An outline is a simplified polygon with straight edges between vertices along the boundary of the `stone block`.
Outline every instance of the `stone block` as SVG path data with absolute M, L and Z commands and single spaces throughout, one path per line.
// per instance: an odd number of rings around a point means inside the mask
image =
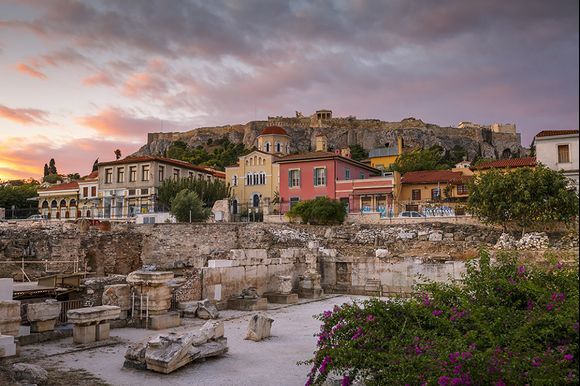
M 93 325 L 87 325 L 73 324 L 73 342 L 79 344 L 84 344 L 94 342 L 96 341 L 96 325 L 92 324 Z
M 267 308 L 268 300 L 265 298 L 250 299 L 246 298 L 229 298 L 228 301 L 228 309 L 238 310 L 243 311 L 249 311 L 266 310 Z
M 256 342 L 268 337 L 271 335 L 271 327 L 274 320 L 265 314 L 263 313 L 260 313 L 253 315 L 249 322 L 248 329 L 245 339 L 248 340 L 256 341 Z
M 232 267 L 234 262 L 231 260 L 219 259 L 215 259 L 217 260 L 208 260 L 208 267 L 211 268 L 231 267 Z
M 213 340 L 218 339 L 224 337 L 225 333 L 224 323 L 220 321 L 208 321 L 201 327 L 200 332 L 209 340 Z
M 440 241 L 442 241 L 443 236 L 442 233 L 438 232 L 434 232 L 429 235 L 429 241 L 435 242 Z
M 279 293 L 265 293 L 263 296 L 267 298 L 269 303 L 282 304 L 294 304 L 298 302 L 299 298 L 298 294 L 294 293 L 285 294 Z
M 230 249 L 231 257 L 232 259 L 239 260 L 243 260 L 247 259 L 246 255 L 245 250 L 241 249 L 232 249 L 231 251 Z
M 95 326 L 96 328 L 95 327 L 96 336 L 95 334 L 96 341 L 100 341 L 104 340 L 109 339 L 110 333 L 110 324 L 108 323 L 100 323 Z
M 375 250 L 375 257 L 380 258 L 387 258 L 391 255 L 390 254 L 388 250 L 389 249 L 379 249 Z
M 47 321 L 52 319 L 56 320 L 59 316 L 61 311 L 61 303 L 55 300 L 48 300 L 44 302 L 35 303 L 31 303 L 27 304 L 27 315 L 28 321 L 32 322 L 39 321 Z
M 48 379 L 48 372 L 43 368 L 37 365 L 26 363 L 16 363 L 12 365 L 11 370 L 14 377 L 20 384 L 45 384 Z
M 208 299 L 203 299 L 205 300 L 200 301 L 197 313 L 198 318 L 205 319 L 217 319 L 219 316 L 219 312 L 216 306 L 209 301 Z
M 323 292 L 322 288 L 309 288 L 311 289 L 303 288 L 299 288 L 298 292 L 298 296 L 301 298 L 305 298 L 314 299 L 320 298 L 323 294 Z
M 0 358 L 9 357 L 11 357 L 16 355 L 16 345 L 14 341 L 14 336 L 8 335 L 4 335 L 0 334 Z
M 127 284 L 117 284 L 113 285 L 109 285 L 104 287 L 102 298 L 102 305 L 110 305 L 119 306 L 123 312 L 131 309 L 131 295 L 130 286 Z
M 20 311 L 20 301 L 10 300 L 0 300 L 0 334 L 6 335 L 17 336 L 21 320 Z
M 0 300 L 12 300 L 13 298 L 13 279 L 11 278 L 0 278 Z
M 104 305 L 94 307 L 82 308 L 70 310 L 67 313 L 67 317 L 69 322 L 76 324 L 83 324 L 81 325 L 92 324 L 102 322 L 108 320 L 118 319 L 121 311 L 119 307 L 115 306 Z
M 49 319 L 51 320 L 41 321 L 34 321 L 30 322 L 30 331 L 34 333 L 39 333 L 54 330 L 56 322 L 56 319 Z
M 134 285 L 137 284 L 144 284 L 149 286 L 154 285 L 161 285 L 166 283 L 174 278 L 174 273 L 170 271 L 134 271 L 129 274 L 126 279 L 127 283 Z
M 149 321 L 148 328 L 154 330 L 161 330 L 180 326 L 181 322 L 179 312 L 169 312 L 164 314 L 151 316 L 149 317 Z

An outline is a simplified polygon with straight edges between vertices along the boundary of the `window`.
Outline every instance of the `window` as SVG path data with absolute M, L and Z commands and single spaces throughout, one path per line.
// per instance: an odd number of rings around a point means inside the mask
M 290 188 L 295 187 L 300 187 L 300 169 L 292 169 L 294 170 L 289 170 L 288 184 Z
M 89 193 L 88 187 L 83 187 L 83 197 L 87 197 L 88 195 L 88 191 Z
M 457 185 L 457 194 L 462 195 L 468 194 L 468 189 L 467 185 L 461 184 L 462 185 Z
M 291 197 L 290 200 L 290 208 L 291 208 L 295 205 L 300 201 L 299 197 Z
M 275 146 L 276 150 L 276 153 L 280 153 L 281 151 L 281 145 L 278 141 Z
M 361 171 L 359 178 L 361 179 L 365 179 L 365 174 L 362 172 Z
M 180 170 L 175 168 L 173 170 L 173 177 L 176 181 L 177 180 L 180 178 Z
M 315 168 L 314 171 L 314 186 L 322 186 L 326 185 L 326 168 Z
M 159 180 L 160 182 L 164 181 L 165 167 L 166 166 L 160 165 L 159 168 Z
M 266 142 L 265 147 L 265 152 L 269 153 L 270 151 L 270 146 L 271 146 L 269 142 Z
M 264 172 L 261 172 L 259 176 L 259 181 L 261 185 L 267 184 L 266 183 L 266 176 Z
M 135 196 L 136 192 L 136 189 L 129 189 L 128 192 L 128 196 Z
M 137 170 L 136 166 L 131 166 L 129 169 L 129 182 L 135 182 L 136 180 L 136 170 Z
M 124 181 L 124 167 L 118 167 L 117 170 L 117 183 L 123 183 Z
M 232 186 L 237 186 L 238 184 L 238 179 L 237 175 L 233 175 L 235 176 L 232 176 Z
M 141 195 L 148 195 L 148 188 L 143 188 L 145 189 L 141 189 Z
M 570 162 L 569 151 L 569 145 L 558 145 L 558 163 L 568 163 Z
M 350 169 L 345 169 L 345 178 L 346 180 L 350 180 Z
M 149 165 L 143 165 L 142 168 L 142 181 L 149 181 Z
M 412 200 L 421 200 L 421 190 L 419 189 L 413 189 L 412 192 Z
M 91 195 L 92 197 L 96 197 L 97 193 L 96 192 L 97 187 L 96 186 L 92 186 L 91 189 Z
M 112 183 L 112 168 L 109 168 L 105 169 L 105 183 L 108 184 Z
M 432 200 L 439 200 L 441 197 L 441 189 L 439 188 L 435 188 L 431 189 L 431 196 Z

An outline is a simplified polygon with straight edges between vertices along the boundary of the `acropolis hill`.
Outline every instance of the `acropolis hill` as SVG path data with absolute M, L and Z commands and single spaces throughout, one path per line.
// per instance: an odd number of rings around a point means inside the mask
M 398 122 L 389 122 L 376 119 L 359 119 L 353 116 L 345 117 L 333 117 L 331 110 L 319 110 L 308 117 L 297 111 L 295 117 L 269 117 L 264 121 L 251 121 L 245 124 L 238 124 L 215 127 L 202 127 L 185 132 L 161 133 L 149 133 L 147 143 L 136 154 L 161 154 L 175 141 L 182 141 L 193 147 L 206 144 L 209 139 L 215 140 L 226 136 L 232 143 L 243 143 L 248 149 L 256 145 L 256 138 L 265 127 L 272 125 L 281 126 L 287 131 L 291 138 L 292 152 L 303 152 L 314 148 L 314 142 L 316 134 L 326 134 L 329 147 L 336 149 L 358 144 L 368 150 L 389 144 L 394 145 L 398 136 L 402 137 L 406 148 L 428 148 L 434 145 L 439 145 L 449 150 L 458 145 L 467 150 L 469 160 L 478 155 L 485 158 L 497 158 L 508 155 L 523 155 L 526 151 L 521 145 L 521 135 L 516 132 L 515 124 L 498 124 L 484 125 L 468 122 L 462 122 L 455 127 L 442 127 L 411 117 Z

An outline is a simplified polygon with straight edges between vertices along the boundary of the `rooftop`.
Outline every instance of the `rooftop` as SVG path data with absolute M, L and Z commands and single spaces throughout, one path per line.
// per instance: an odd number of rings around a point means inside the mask
M 537 165 L 535 157 L 526 157 L 522 158 L 505 159 L 487 162 L 480 163 L 479 165 L 472 167 L 472 169 L 479 170 L 495 168 L 506 168 L 529 167 L 534 167 Z
M 307 161 L 321 160 L 326 159 L 336 159 L 341 160 L 345 162 L 353 164 L 371 171 L 376 172 L 378 175 L 380 172 L 379 170 L 363 163 L 340 155 L 333 152 L 317 151 L 312 152 L 308 152 L 299 154 L 294 154 L 285 156 L 273 162 L 281 163 Z
M 284 135 L 288 136 L 286 130 L 281 127 L 277 126 L 268 126 L 262 131 L 260 135 Z
M 546 130 L 542 131 L 536 135 L 536 138 L 541 137 L 557 136 L 562 135 L 571 135 L 575 134 L 577 135 L 579 134 L 579 130 Z
M 460 172 L 456 172 L 449 170 L 428 170 L 424 171 L 418 171 L 408 172 L 404 174 L 401 180 L 401 183 L 406 184 L 416 184 L 427 183 L 431 184 L 436 183 L 458 183 L 466 182 L 469 178 L 469 177 Z
M 57 184 L 46 188 L 40 189 L 37 190 L 40 192 L 54 191 L 69 190 L 74 190 L 79 188 L 78 183 L 77 181 L 73 181 L 73 182 Z
M 207 173 L 211 173 L 207 168 L 200 166 L 194 165 L 188 162 L 174 159 L 156 156 L 129 156 L 123 159 L 112 161 L 98 163 L 99 166 L 106 166 L 127 164 L 139 162 L 154 161 L 181 167 L 202 172 Z

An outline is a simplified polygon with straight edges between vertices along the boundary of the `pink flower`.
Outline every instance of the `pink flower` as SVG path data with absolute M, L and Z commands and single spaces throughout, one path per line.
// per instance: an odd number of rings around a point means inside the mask
M 517 272 L 518 276 L 522 276 L 526 273 L 526 269 L 524 265 L 522 265 L 518 267 Z
M 440 376 L 438 380 L 438 385 L 441 386 L 449 386 L 451 381 L 451 378 L 447 376 Z
M 506 385 L 503 380 L 499 379 L 495 384 L 495 386 L 506 386 Z
M 573 358 L 573 354 L 568 354 L 564 355 L 564 360 L 569 361 L 573 361 L 574 357 Z
M 358 327 L 356 333 L 352 336 L 351 340 L 355 340 L 359 338 L 363 335 L 363 332 L 361 327 Z
M 351 383 L 350 379 L 348 375 L 344 375 L 343 380 L 342 378 L 341 386 L 349 386 Z
M 429 298 L 428 294 L 424 293 L 422 295 L 422 304 L 425 306 L 430 306 L 431 304 L 431 302 Z
M 540 358 L 536 357 L 535 357 L 532 359 L 532 363 L 531 363 L 533 367 L 537 367 L 541 366 L 542 363 Z
M 323 318 L 327 319 L 331 317 L 332 315 L 332 311 L 324 311 L 323 314 Z
M 554 309 L 554 305 L 552 303 L 548 303 L 546 306 L 546 308 L 548 311 L 552 311 Z
M 472 353 L 468 351 L 466 352 L 462 352 L 461 356 L 463 360 L 466 360 L 472 357 Z
M 368 315 L 366 319 L 367 322 L 373 322 L 375 319 L 376 318 L 372 315 Z
M 327 355 L 328 356 L 325 356 L 319 368 L 319 372 L 322 374 L 326 373 L 327 368 L 328 364 L 332 363 L 332 362 L 331 358 Z
M 437 317 L 442 315 L 443 313 L 443 311 L 441 310 L 437 310 L 439 309 L 435 310 L 432 313 L 432 315 Z

